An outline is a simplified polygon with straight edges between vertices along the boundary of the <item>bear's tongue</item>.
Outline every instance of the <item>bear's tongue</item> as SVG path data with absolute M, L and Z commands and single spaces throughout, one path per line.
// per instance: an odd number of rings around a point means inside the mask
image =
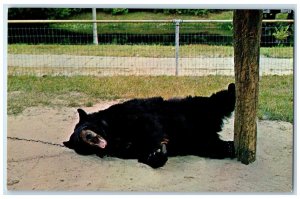
M 106 140 L 102 138 L 103 139 L 99 139 L 99 143 L 97 144 L 100 148 L 104 149 L 105 148 L 107 144 Z

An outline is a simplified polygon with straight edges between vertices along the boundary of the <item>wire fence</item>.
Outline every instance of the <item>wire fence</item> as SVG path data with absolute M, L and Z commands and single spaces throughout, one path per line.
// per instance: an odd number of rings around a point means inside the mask
M 231 20 L 159 20 L 155 21 L 145 20 L 116 21 L 106 20 L 90 20 L 32 21 L 9 21 L 8 28 L 8 74 L 13 75 L 27 74 L 32 75 L 92 75 L 99 76 L 122 75 L 183 75 L 192 76 L 215 75 L 234 75 L 233 42 L 233 26 Z M 294 24 L 292 20 L 282 20 L 280 21 L 263 21 L 263 26 L 261 42 L 260 75 L 282 75 L 293 74 L 294 32 Z M 95 45 L 93 34 L 93 25 L 97 24 L 96 35 L 98 40 Z

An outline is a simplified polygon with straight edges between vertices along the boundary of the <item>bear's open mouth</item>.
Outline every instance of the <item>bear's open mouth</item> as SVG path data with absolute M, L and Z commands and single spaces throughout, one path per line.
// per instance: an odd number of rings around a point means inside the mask
M 103 149 L 106 147 L 107 143 L 107 141 L 103 138 L 99 136 L 95 137 L 97 138 L 97 141 L 93 143 L 95 143 L 95 145 L 96 145 Z

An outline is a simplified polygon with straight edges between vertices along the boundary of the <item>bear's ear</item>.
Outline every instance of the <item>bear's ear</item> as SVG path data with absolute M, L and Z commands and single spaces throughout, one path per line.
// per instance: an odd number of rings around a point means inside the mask
M 65 146 L 71 149 L 74 149 L 74 147 L 72 143 L 73 142 L 68 141 L 64 141 L 66 142 L 63 142 L 64 146 Z
M 79 114 L 79 121 L 85 121 L 86 120 L 88 115 L 87 114 L 84 110 L 80 109 L 77 109 L 77 110 Z

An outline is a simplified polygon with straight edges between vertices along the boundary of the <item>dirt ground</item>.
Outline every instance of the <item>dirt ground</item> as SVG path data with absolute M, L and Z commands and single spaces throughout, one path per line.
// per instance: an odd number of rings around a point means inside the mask
M 86 56 L 68 55 L 38 54 L 8 54 L 8 58 L 9 74 L 29 74 L 44 75 L 57 74 L 70 76 L 71 75 L 85 75 L 108 76 L 121 74 L 124 75 L 174 75 L 176 72 L 175 57 L 167 58 L 141 57 L 137 56 L 129 57 Z M 179 67 L 177 73 L 181 76 L 196 76 L 219 75 L 234 75 L 234 57 L 201 57 L 178 58 L 178 65 Z M 288 75 L 293 74 L 293 58 L 274 58 L 262 56 L 260 58 L 260 75 Z
M 78 191 L 120 192 L 191 192 L 195 193 L 218 192 L 291 192 L 293 188 L 293 127 L 292 123 L 273 121 L 258 121 L 258 130 L 257 160 L 252 164 L 244 165 L 234 159 L 215 160 L 193 156 L 177 157 L 170 158 L 165 166 L 159 169 L 153 169 L 146 165 L 139 163 L 135 160 L 125 160 L 109 157 L 102 159 L 96 156 L 80 156 L 70 149 L 60 146 L 62 142 L 67 140 L 78 120 L 76 108 L 65 108 L 36 107 L 26 109 L 21 115 L 13 116 L 8 116 L 7 147 L 7 192 L 24 191 Z M 229 119 L 221 136 L 227 140 L 233 140 L 233 119 Z M 106 101 L 93 107 L 85 108 L 88 112 L 94 112 L 108 107 L 117 101 Z

